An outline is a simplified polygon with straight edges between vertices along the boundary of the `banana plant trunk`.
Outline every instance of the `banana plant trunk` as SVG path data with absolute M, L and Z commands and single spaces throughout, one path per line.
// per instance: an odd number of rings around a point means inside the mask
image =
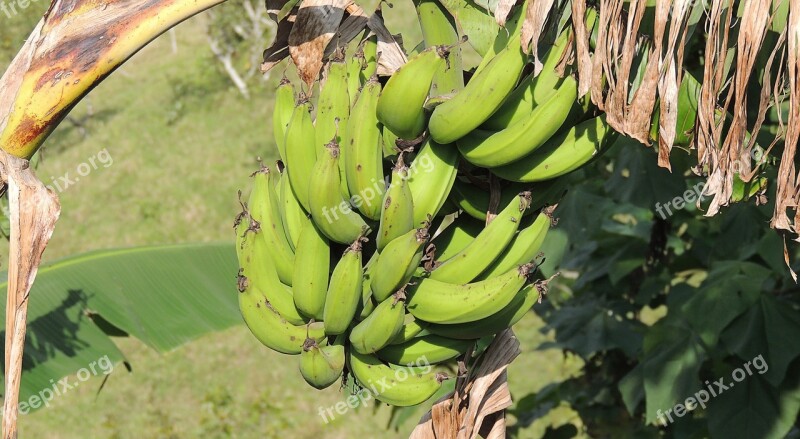
M 5 382 L 2 426 L 4 439 L 17 438 L 17 413 L 26 327 L 28 298 L 42 255 L 51 236 L 60 212 L 58 197 L 33 174 L 28 161 L 74 106 L 98 84 L 135 53 L 161 34 L 186 19 L 225 0 L 126 0 L 100 3 L 89 0 L 54 0 L 0 80 L 0 179 L 9 196 L 11 233 L 9 255 L 4 374 Z

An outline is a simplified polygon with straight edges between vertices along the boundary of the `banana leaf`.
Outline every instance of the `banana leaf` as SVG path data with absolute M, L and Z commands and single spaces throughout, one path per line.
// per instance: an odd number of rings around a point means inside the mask
M 111 336 L 133 336 L 159 352 L 166 352 L 211 332 L 219 331 L 241 323 L 237 302 L 236 277 L 238 266 L 233 244 L 190 244 L 182 245 L 132 248 L 96 251 L 60 260 L 41 266 L 30 296 L 28 330 L 25 347 L 20 401 L 24 402 L 37 395 L 46 397 L 48 390 L 61 390 L 58 381 L 64 378 L 73 383 L 77 382 L 76 374 L 83 369 L 94 369 L 94 374 L 104 373 L 109 367 L 104 365 L 124 361 L 124 354 L 117 348 Z M 6 289 L 6 276 L 3 272 L 1 289 Z M 5 309 L 4 300 L 0 308 Z

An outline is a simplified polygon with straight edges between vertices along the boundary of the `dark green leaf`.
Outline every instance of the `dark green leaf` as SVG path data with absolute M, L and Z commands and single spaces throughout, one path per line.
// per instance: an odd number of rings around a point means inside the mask
M 645 356 L 642 361 L 646 399 L 646 423 L 655 422 L 658 411 L 664 412 L 694 393 L 700 386 L 698 373 L 706 355 L 697 338 L 685 324 L 669 316 L 657 322 L 646 334 L 644 340 Z
M 656 208 L 656 203 L 664 204 L 676 197 L 682 197 L 686 187 L 685 179 L 681 176 L 659 167 L 656 160 L 656 154 L 650 149 L 645 148 L 635 140 L 620 136 L 614 149 L 618 151 L 617 158 L 614 164 L 614 173 L 605 184 L 605 188 L 611 196 L 620 201 L 648 207 Z M 673 206 L 671 210 L 674 215 L 675 208 Z M 665 216 L 671 215 L 664 211 Z
M 590 302 L 580 305 L 562 307 L 553 313 L 548 323 L 547 330 L 555 329 L 556 344 L 562 348 L 574 351 L 584 358 L 589 358 L 596 352 L 619 348 L 629 356 L 635 356 L 641 345 L 641 335 L 638 330 L 640 323 L 630 321 L 595 302 Z M 548 342 L 539 347 L 543 349 L 550 347 Z
M 709 429 L 713 437 L 728 438 L 740 437 L 745 438 L 774 439 L 784 438 L 795 422 L 800 408 L 800 382 L 796 366 L 791 378 L 777 388 L 759 375 L 749 376 L 739 383 L 730 383 L 730 388 L 709 402 Z
M 620 391 L 623 401 L 628 412 L 632 416 L 634 416 L 637 408 L 644 399 L 645 395 L 644 390 L 644 371 L 642 365 L 639 364 L 618 382 L 618 390 Z
M 544 242 L 539 250 L 545 255 L 545 262 L 540 266 L 540 270 L 545 277 L 550 277 L 557 271 L 561 264 L 564 254 L 569 243 L 568 234 L 557 228 L 548 232 Z
M 734 262 L 716 263 L 709 273 L 708 277 L 694 295 L 681 306 L 680 311 L 687 321 L 703 340 L 706 345 L 716 345 L 720 334 L 735 318 L 744 312 L 758 299 L 763 282 L 770 275 L 770 271 L 757 264 Z M 711 314 L 715 318 L 708 318 Z
M 760 298 L 748 311 L 733 322 L 722 334 L 721 339 L 730 350 L 735 353 L 743 360 L 749 360 L 761 356 L 769 367 L 763 378 L 774 386 L 782 382 L 789 365 L 800 353 L 800 338 L 795 335 L 800 333 L 800 312 L 788 303 L 779 301 L 770 295 L 764 294 Z
M 571 236 L 581 236 L 585 237 L 592 236 L 601 226 L 601 222 L 597 218 L 604 218 L 604 212 L 613 207 L 613 202 L 607 198 L 593 193 L 587 185 L 581 185 L 571 189 L 560 203 L 554 214 L 559 221 L 559 228 L 565 231 Z M 587 212 L 592 212 L 592 215 L 587 215 Z
M 102 328 L 116 335 L 128 333 L 161 352 L 168 351 L 210 332 L 222 330 L 240 323 L 235 284 L 237 264 L 232 244 L 205 244 L 108 250 L 89 253 L 46 264 L 40 269 L 31 294 L 29 309 L 29 333 L 26 341 L 21 394 L 21 401 L 54 385 L 50 381 L 72 376 L 81 369 L 94 366 L 99 375 L 98 360 L 107 356 L 112 365 L 124 357 Z M 0 288 L 7 287 L 4 281 Z

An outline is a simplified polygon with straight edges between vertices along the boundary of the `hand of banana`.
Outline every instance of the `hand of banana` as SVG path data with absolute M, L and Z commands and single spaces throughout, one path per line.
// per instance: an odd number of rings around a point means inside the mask
M 278 352 L 300 355 L 299 372 L 312 387 L 323 389 L 338 381 L 345 370 L 380 401 L 397 406 L 417 405 L 434 395 L 446 377 L 439 366 L 469 351 L 478 339 L 490 337 L 519 321 L 543 295 L 544 283 L 534 282 L 535 260 L 551 226 L 551 211 L 573 180 L 562 176 L 587 164 L 616 137 L 602 116 L 579 104 L 575 78 L 555 71 L 571 39 L 565 30 L 546 54 L 540 74 L 529 73 L 529 58 L 519 45 L 520 13 L 510 18 L 509 29 L 501 29 L 494 45 L 465 85 L 459 36 L 451 16 L 434 1 L 421 0 L 417 6 L 427 47 L 386 80 L 375 75 L 379 54 L 374 36 L 367 36 L 348 60 L 340 49 L 326 67 L 316 105 L 301 93 L 297 101 L 294 86 L 285 78 L 278 87 L 273 126 L 281 161 L 281 176 L 263 167 L 255 173 L 252 192 L 236 222 L 241 312 L 249 328 L 262 343 Z

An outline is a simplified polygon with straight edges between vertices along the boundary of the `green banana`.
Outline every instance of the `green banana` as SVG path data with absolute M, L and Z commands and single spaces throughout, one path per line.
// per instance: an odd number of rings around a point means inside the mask
M 403 326 L 401 330 L 389 344 L 391 345 L 404 343 L 412 339 L 423 332 L 428 325 L 427 323 L 421 322 L 415 319 L 413 315 L 407 313 L 404 318 Z
M 398 141 L 399 137 L 386 127 L 381 124 L 383 157 L 388 160 L 392 160 L 396 159 L 397 155 L 399 154 L 399 150 L 396 142 Z
M 428 336 L 417 337 L 403 344 L 389 345 L 376 352 L 376 356 L 381 359 L 390 363 L 400 365 L 413 365 L 422 362 L 426 364 L 437 364 L 454 358 L 464 353 L 475 341 L 451 339 L 436 335 L 426 335 Z
M 494 174 L 506 180 L 525 182 L 534 182 L 548 180 L 564 175 L 577 169 L 584 165 L 611 144 L 616 137 L 615 132 L 607 123 L 604 114 L 581 123 L 561 134 L 552 138 L 536 151 L 511 164 L 491 169 Z
M 566 77 L 554 95 L 531 111 L 528 116 L 505 129 L 498 132 L 485 131 L 477 129 L 458 140 L 457 145 L 463 157 L 468 161 L 476 165 L 484 167 L 495 167 L 514 162 L 534 151 L 555 135 L 561 126 L 566 122 L 577 99 L 577 83 L 573 77 Z
M 375 302 L 372 296 L 370 285 L 371 281 L 366 275 L 362 282 L 362 293 L 361 300 L 358 307 L 357 312 L 357 318 L 360 320 L 367 318 L 374 310 L 376 306 Z
M 281 217 L 281 209 L 272 174 L 268 168 L 262 164 L 261 169 L 252 174 L 254 181 L 253 189 L 250 196 L 248 204 L 252 218 L 260 225 L 260 232 L 256 234 L 264 239 L 274 262 L 274 265 L 281 282 L 291 285 L 294 260 L 294 253 L 288 241 Z
M 260 226 L 245 210 L 237 219 L 236 234 L 236 246 L 240 269 L 238 279 L 240 291 L 252 291 L 264 296 L 270 303 L 271 307 L 281 315 L 289 324 L 301 325 L 306 323 L 306 319 L 300 315 L 294 306 L 291 288 L 282 283 L 278 278 L 273 258 L 265 241 L 261 236 Z
M 290 245 L 295 251 L 298 244 L 300 234 L 303 227 L 310 222 L 307 214 L 300 204 L 296 196 L 292 190 L 287 171 L 284 169 L 279 182 L 278 190 L 281 208 L 281 217 L 285 230 L 287 239 Z
M 533 100 L 533 87 L 536 77 L 534 73 L 529 73 L 520 79 L 519 83 L 509 95 L 498 110 L 489 117 L 478 129 L 491 132 L 502 131 L 521 119 L 528 116 L 537 105 Z
M 471 340 L 493 335 L 511 327 L 525 316 L 540 297 L 540 293 L 537 284 L 529 284 L 521 290 L 507 306 L 493 315 L 477 321 L 457 324 L 430 324 L 425 327 L 431 333 L 452 339 Z
M 320 342 L 324 337 L 324 326 L 322 322 L 316 322 L 305 325 L 294 325 L 288 322 L 275 310 L 267 299 L 262 294 L 252 290 L 239 294 L 239 307 L 245 323 L 256 338 L 263 344 L 273 350 L 286 354 L 300 354 L 303 349 L 304 340 L 311 338 Z
M 317 157 L 321 157 L 327 144 L 335 138 L 337 144 L 342 145 L 346 134 L 346 130 L 349 118 L 351 99 L 348 89 L 348 66 L 344 61 L 344 50 L 340 47 L 334 54 L 325 71 L 325 79 L 321 86 L 320 93 L 316 107 L 317 111 L 315 125 Z M 351 198 L 346 183 L 344 164 L 345 151 L 341 148 L 340 152 L 339 169 L 341 181 L 340 188 L 342 197 L 346 199 Z
M 403 139 L 415 139 L 421 135 L 425 129 L 426 116 L 424 106 L 434 76 L 444 62 L 443 57 L 447 55 L 447 48 L 437 46 L 426 50 L 413 57 L 393 74 L 385 86 L 378 102 L 377 115 L 382 124 Z
M 474 71 L 473 76 L 479 73 L 505 48 L 512 42 L 516 40 L 520 43 L 520 35 L 528 7 L 529 0 L 525 0 L 521 6 L 508 16 L 504 27 L 499 27 L 496 35 L 491 47 L 484 53 L 481 61 Z
M 354 103 L 359 90 L 363 84 L 361 78 L 364 65 L 364 55 L 362 46 L 360 45 L 353 56 L 347 61 L 347 89 L 351 107 Z
M 545 206 L 557 204 L 560 200 L 569 184 L 569 178 L 560 178 L 537 183 L 534 187 L 527 183 L 510 183 L 501 189 L 500 205 L 505 205 L 519 193 L 526 190 L 530 190 L 532 194 L 531 206 L 525 214 L 536 211 Z M 490 202 L 490 195 L 487 191 L 466 182 L 457 179 L 452 189 L 450 199 L 456 206 L 470 216 L 481 221 L 485 221 Z
M 496 259 L 500 256 L 514 237 L 517 231 L 524 212 L 528 209 L 531 199 L 530 192 L 522 192 L 516 199 L 512 200 L 476 238 L 471 244 L 449 259 L 436 266 L 430 274 L 430 278 L 438 281 L 461 284 L 472 281 Z
M 436 250 L 435 254 L 437 259 L 444 261 L 450 259 L 472 243 L 474 240 L 485 227 L 485 218 L 480 221 L 476 221 L 470 218 L 460 218 L 451 224 L 432 240 Z
M 488 279 L 503 274 L 515 266 L 533 261 L 536 257 L 551 225 L 551 219 L 547 213 L 541 212 L 532 224 L 519 232 L 498 258 L 480 275 L 479 279 Z
M 377 35 L 370 35 L 363 41 L 363 45 L 362 47 L 364 66 L 360 73 L 361 75 L 360 79 L 362 84 L 365 83 L 377 73 L 378 60 L 377 47 Z
M 380 220 L 381 206 L 380 202 L 383 198 L 385 187 L 381 145 L 381 129 L 375 113 L 381 87 L 375 76 L 365 84 L 352 110 L 352 116 L 348 124 L 344 141 L 344 166 L 347 185 L 352 196 L 351 201 L 367 219 Z
M 317 112 L 315 124 L 317 158 L 321 156 L 327 144 L 336 136 L 336 143 L 341 144 L 345 136 L 347 123 L 349 118 L 350 104 L 350 99 L 347 82 L 348 74 L 347 64 L 343 61 L 343 53 L 338 49 L 327 66 L 324 83 L 322 84 L 316 108 Z
M 517 293 L 528 281 L 528 277 L 533 267 L 531 263 L 514 268 L 505 274 L 489 279 L 467 284 L 452 284 L 428 278 L 423 278 L 411 284 L 407 290 L 410 297 L 407 303 L 407 310 L 417 318 L 430 323 L 454 324 L 474 321 L 489 317 L 508 305 Z
M 294 271 L 293 295 L 295 307 L 303 314 L 317 320 L 323 320 L 323 312 L 328 286 L 328 278 L 330 263 L 330 249 L 328 240 L 312 221 L 309 221 L 302 230 L 298 244 L 295 260 Z
M 401 153 L 392 171 L 391 182 L 389 187 L 385 194 L 381 208 L 380 224 L 376 241 L 378 252 L 382 251 L 389 242 L 413 229 L 414 225 L 414 206 L 413 197 L 407 183 L 408 177 L 408 168 L 404 163 Z
M 253 250 L 251 255 L 259 255 L 246 258 L 246 262 L 241 262 L 241 270 L 239 280 L 240 285 L 259 294 L 263 295 L 273 309 L 277 312 L 289 323 L 295 325 L 305 324 L 307 320 L 295 309 L 291 288 L 278 280 L 274 272 L 274 267 L 270 256 L 262 251 Z
M 313 387 L 320 390 L 328 387 L 338 380 L 342 374 L 346 360 L 344 344 L 336 344 L 325 346 L 319 346 L 316 341 L 312 339 L 307 339 L 303 346 L 303 350 L 300 355 L 300 370 L 301 374 L 307 383 Z
M 235 218 L 233 226 L 236 240 L 235 248 L 237 259 L 240 264 L 250 256 L 252 247 L 247 241 L 248 235 L 253 234 L 260 228 L 260 224 L 253 221 L 251 217 L 246 204 L 242 200 L 242 193 L 240 189 L 238 193 L 239 200 L 242 210 Z
M 363 320 L 369 316 L 374 310 L 376 306 L 372 296 L 371 285 L 371 272 L 370 267 L 375 263 L 373 262 L 377 259 L 378 253 L 373 251 L 373 254 L 364 266 L 362 284 L 362 293 L 361 300 L 358 306 L 357 313 L 358 320 Z
M 521 49 L 518 42 L 514 37 L 507 47 L 489 62 L 484 70 L 474 75 L 465 88 L 451 99 L 438 105 L 433 111 L 429 123 L 429 131 L 433 139 L 440 143 L 451 143 L 467 134 L 482 124 L 499 108 L 506 98 L 513 90 L 527 61 L 527 56 Z M 481 105 L 469 105 L 479 101 Z M 463 111 L 468 108 L 472 111 Z
M 462 210 L 468 215 L 474 218 L 485 222 L 487 213 L 490 207 L 490 195 L 488 189 L 483 189 L 468 182 L 457 179 L 452 189 L 450 198 L 458 208 Z M 510 202 L 521 192 L 525 190 L 525 186 L 517 184 L 501 188 L 501 196 L 499 201 L 499 205 L 504 206 Z
M 437 106 L 432 112 L 428 126 L 428 130 L 433 140 L 441 144 L 449 144 L 459 139 L 472 131 L 483 123 L 499 108 L 517 83 L 527 62 L 527 55 L 522 49 L 517 36 L 511 39 L 507 47 L 495 56 L 486 66 L 483 70 L 473 76 L 464 89 L 459 92 L 450 99 Z
M 404 286 L 410 279 L 422 260 L 424 247 L 430 237 L 426 226 L 418 229 L 414 229 L 390 241 L 380 253 L 374 263 L 369 269 L 371 281 L 370 285 L 372 293 L 376 300 L 383 302 L 395 292 Z
M 416 5 L 417 11 L 425 45 L 428 48 L 440 45 L 452 47 L 449 54 L 445 57 L 445 63 L 439 67 L 433 78 L 430 93 L 431 97 L 451 94 L 459 91 L 464 88 L 464 79 L 462 69 L 462 61 L 460 41 L 455 21 L 446 9 L 436 0 L 419 0 Z
M 275 98 L 273 114 L 273 133 L 280 156 L 282 160 L 286 160 L 285 136 L 288 124 L 290 120 L 295 107 L 295 99 L 296 99 L 294 87 L 290 80 L 284 76 L 281 80 L 275 94 Z
M 326 333 L 335 335 L 344 333 L 353 319 L 362 297 L 362 238 L 358 237 L 346 250 L 332 272 L 325 300 L 323 315 Z
M 458 151 L 450 145 L 440 145 L 427 138 L 425 142 L 417 153 L 409 169 L 408 185 L 414 202 L 413 222 L 416 227 L 431 218 L 436 217 L 449 195 L 457 175 L 459 159 Z
M 309 192 L 309 210 L 314 221 L 321 231 L 332 241 L 343 244 L 349 244 L 356 240 L 368 227 L 360 215 L 352 210 L 348 201 L 343 198 L 340 190 L 341 178 L 339 170 L 339 148 L 336 142 L 330 142 L 326 147 L 313 169 L 310 181 L 310 187 L 315 188 Z
M 285 166 L 286 164 L 289 179 L 292 189 L 298 200 L 305 210 L 309 212 L 309 184 L 317 157 L 316 146 L 315 128 L 310 114 L 311 105 L 305 95 L 301 94 L 300 99 L 293 113 L 286 131 L 285 145 L 286 149 Z
M 561 33 L 554 43 L 549 49 L 543 59 L 542 69 L 538 75 L 531 74 L 524 78 L 499 109 L 480 127 L 489 131 L 500 131 L 509 127 L 521 120 L 527 118 L 533 109 L 547 101 L 555 94 L 563 80 L 555 70 L 570 40 L 571 30 L 567 29 Z
M 385 403 L 400 407 L 417 405 L 431 398 L 439 389 L 447 376 L 439 372 L 434 371 L 429 365 L 425 367 L 408 367 L 392 368 L 381 362 L 378 358 L 371 354 L 361 354 L 351 349 L 348 365 L 355 378 L 361 386 L 368 390 L 379 400 Z
M 384 347 L 399 334 L 403 327 L 405 312 L 404 303 L 406 294 L 401 290 L 379 303 L 368 317 L 356 325 L 350 333 L 349 337 L 351 348 L 362 354 L 368 354 L 373 353 Z

